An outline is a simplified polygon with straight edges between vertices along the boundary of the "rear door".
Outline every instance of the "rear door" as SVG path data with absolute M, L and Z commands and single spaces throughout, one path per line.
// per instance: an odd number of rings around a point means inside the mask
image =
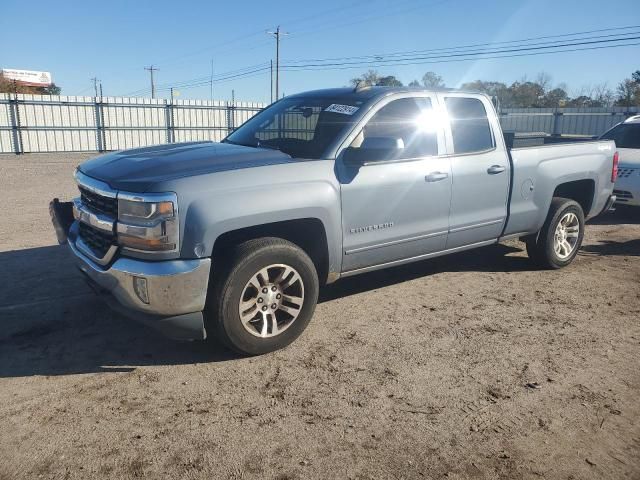
M 448 118 L 445 129 L 447 144 L 447 151 L 451 159 L 452 191 L 449 221 L 450 225 L 446 248 L 449 249 L 495 239 L 500 236 L 506 219 L 510 176 L 510 164 L 503 144 L 497 145 L 497 133 L 500 127 L 491 104 L 486 97 L 452 93 L 439 94 L 440 99 L 446 110 Z

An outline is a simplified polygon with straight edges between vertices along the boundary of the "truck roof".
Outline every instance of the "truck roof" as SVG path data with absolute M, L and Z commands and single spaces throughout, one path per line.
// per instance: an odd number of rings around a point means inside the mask
M 378 97 L 384 96 L 390 93 L 421 92 L 426 92 L 430 93 L 439 92 L 454 92 L 474 94 L 482 94 L 479 92 L 465 91 L 449 88 L 444 88 L 430 89 L 415 87 L 397 87 L 372 86 L 368 87 L 362 87 L 357 89 L 352 87 L 332 88 L 315 90 L 297 93 L 290 97 L 319 98 L 336 97 L 355 100 L 366 101 Z

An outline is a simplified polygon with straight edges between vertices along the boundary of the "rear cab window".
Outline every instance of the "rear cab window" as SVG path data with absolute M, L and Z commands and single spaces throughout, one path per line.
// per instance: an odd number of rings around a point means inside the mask
M 444 100 L 450 124 L 453 143 L 454 154 L 466 154 L 490 150 L 495 147 L 495 140 L 490 125 L 486 110 L 482 101 L 478 98 L 464 97 L 454 97 L 446 96 Z

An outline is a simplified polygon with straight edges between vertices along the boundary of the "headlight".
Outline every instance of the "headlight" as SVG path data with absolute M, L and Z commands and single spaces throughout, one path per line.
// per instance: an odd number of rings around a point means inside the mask
M 177 198 L 175 194 L 158 194 L 136 195 L 118 193 L 118 221 L 117 225 L 118 243 L 128 249 L 146 252 L 167 252 L 177 250 L 179 242 L 179 225 L 177 213 Z

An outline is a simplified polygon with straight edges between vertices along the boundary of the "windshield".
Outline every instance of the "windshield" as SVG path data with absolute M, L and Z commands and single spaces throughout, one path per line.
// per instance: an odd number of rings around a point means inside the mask
M 614 140 L 616 144 L 616 147 L 621 148 L 640 149 L 640 123 L 636 124 L 621 124 L 615 127 L 608 132 L 602 135 L 601 139 Z
M 321 159 L 329 146 L 350 126 L 354 123 L 354 115 L 362 102 L 336 98 L 300 98 L 294 97 L 281 100 L 254 116 L 226 138 L 223 142 L 254 147 L 277 149 L 295 158 Z

